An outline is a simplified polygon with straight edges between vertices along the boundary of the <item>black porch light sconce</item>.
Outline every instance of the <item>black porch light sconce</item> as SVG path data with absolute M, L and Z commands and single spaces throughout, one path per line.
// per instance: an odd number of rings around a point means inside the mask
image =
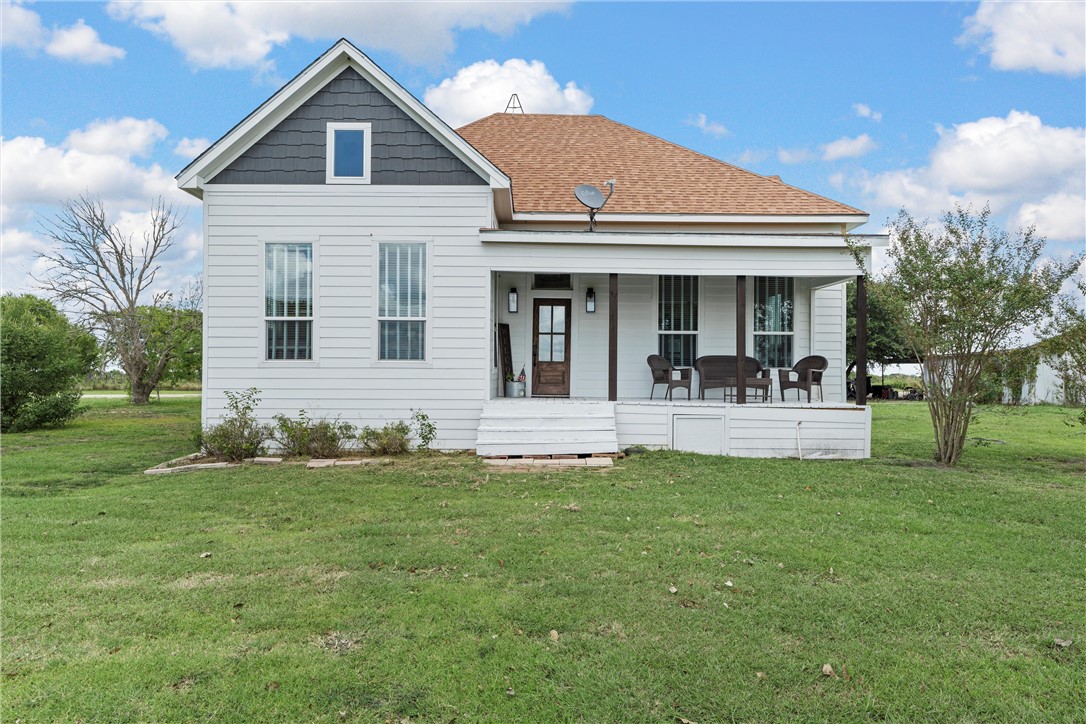
M 508 296 L 508 304 L 507 308 L 509 313 L 518 313 L 518 295 L 516 287 L 511 287 Z
M 586 296 L 585 300 L 587 313 L 596 313 L 596 296 L 593 288 L 589 287 L 586 291 Z

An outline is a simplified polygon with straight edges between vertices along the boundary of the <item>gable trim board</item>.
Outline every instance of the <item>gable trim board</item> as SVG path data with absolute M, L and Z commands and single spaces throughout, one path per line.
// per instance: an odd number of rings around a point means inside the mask
M 342 39 L 333 46 L 189 164 L 176 177 L 179 187 L 201 199 L 206 184 L 248 150 L 284 119 L 315 95 L 347 68 L 352 68 L 487 182 L 492 189 L 510 189 L 510 179 L 431 111 L 347 40 Z

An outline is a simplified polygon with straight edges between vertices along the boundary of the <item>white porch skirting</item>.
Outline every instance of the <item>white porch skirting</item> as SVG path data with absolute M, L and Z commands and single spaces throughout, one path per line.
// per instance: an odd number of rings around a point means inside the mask
M 478 451 L 479 455 L 511 455 L 604 452 L 636 445 L 657 449 L 672 449 L 706 454 L 764 458 L 777 457 L 812 459 L 861 459 L 870 457 L 871 408 L 839 403 L 786 403 L 741 405 L 716 401 L 599 401 L 537 398 L 528 400 L 500 399 L 485 403 L 480 425 Z

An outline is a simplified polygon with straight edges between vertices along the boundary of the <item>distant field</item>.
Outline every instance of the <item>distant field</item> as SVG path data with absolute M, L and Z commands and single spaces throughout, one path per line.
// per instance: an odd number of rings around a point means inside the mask
M 141 470 L 190 451 L 201 400 L 165 397 L 139 409 L 114 400 L 88 400 L 93 412 L 64 430 L 3 436 L 2 720 L 6 721 L 566 721 L 857 721 L 1066 721 L 1086 719 L 1086 439 L 1066 409 L 983 410 L 970 434 L 999 443 L 969 447 L 958 469 L 931 464 L 930 426 L 923 403 L 875 403 L 873 458 L 867 461 L 743 460 L 671 453 L 642 454 L 617 462 L 615 469 L 502 473 L 464 455 L 416 455 L 376 468 L 255 467 L 151 477 Z

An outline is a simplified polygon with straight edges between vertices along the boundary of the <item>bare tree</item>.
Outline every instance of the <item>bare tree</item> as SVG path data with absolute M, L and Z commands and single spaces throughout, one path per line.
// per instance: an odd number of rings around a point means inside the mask
M 149 226 L 143 233 L 141 242 L 123 233 L 110 221 L 100 198 L 82 195 L 63 204 L 60 212 L 53 219 L 43 221 L 44 233 L 58 244 L 55 251 L 39 255 L 47 264 L 47 271 L 35 278 L 41 288 L 63 306 L 80 315 L 86 325 L 106 337 L 130 381 L 132 404 L 145 404 L 164 374 L 175 351 L 175 341 L 187 336 L 200 318 L 191 311 L 199 308 L 202 294 L 199 284 L 192 285 L 175 297 L 172 292 L 152 291 L 160 266 L 159 260 L 172 246 L 183 219 L 174 205 L 158 197 L 149 211 Z M 169 323 L 160 324 L 163 313 L 169 314 Z

